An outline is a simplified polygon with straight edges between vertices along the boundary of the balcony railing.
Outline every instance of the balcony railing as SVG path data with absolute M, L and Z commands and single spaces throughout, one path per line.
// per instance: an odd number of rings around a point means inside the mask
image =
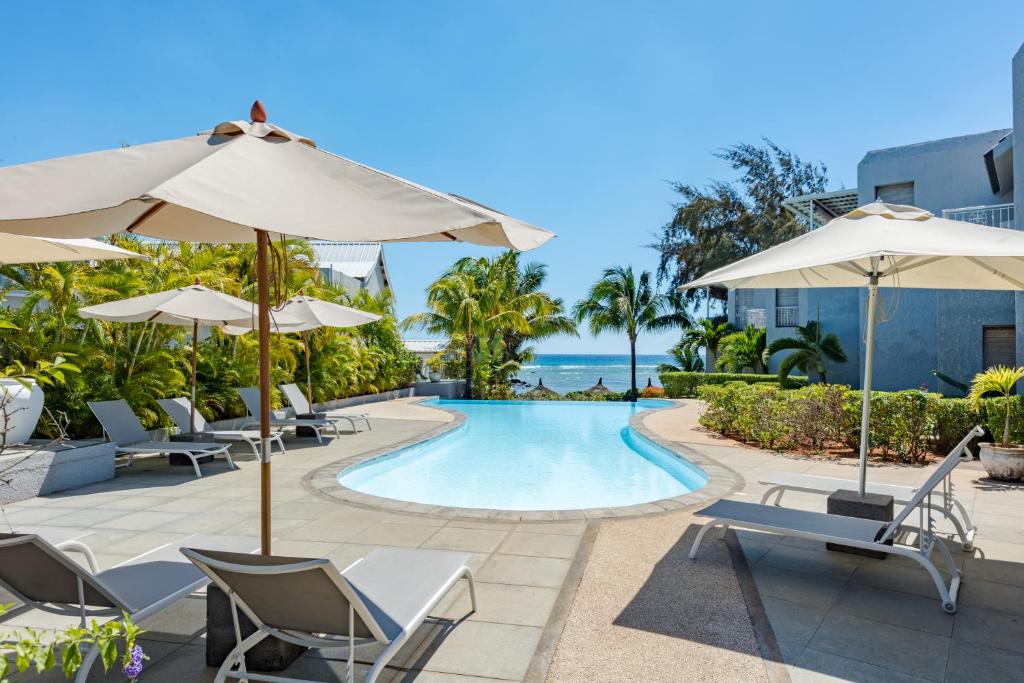
M 775 327 L 795 327 L 799 325 L 799 306 L 777 306 L 775 310 L 776 312 L 776 318 Z
M 763 329 L 767 327 L 767 311 L 764 309 L 748 309 L 746 312 L 746 325 L 749 326 L 751 325 L 757 328 Z
M 943 218 L 973 223 L 992 227 L 1011 228 L 1015 227 L 1014 203 L 1005 204 L 954 208 L 941 211 Z

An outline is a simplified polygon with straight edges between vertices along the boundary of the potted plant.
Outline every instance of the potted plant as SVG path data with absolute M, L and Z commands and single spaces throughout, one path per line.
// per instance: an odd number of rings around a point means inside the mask
M 0 453 L 8 446 L 24 443 L 29 439 L 34 431 L 42 412 L 44 400 L 43 386 L 51 386 L 64 383 L 66 373 L 79 371 L 77 367 L 61 356 L 57 356 L 53 361 L 38 361 L 34 369 L 28 369 L 22 363 L 17 361 L 6 368 L 0 368 Z
M 427 364 L 429 369 L 428 376 L 430 382 L 435 383 L 441 381 L 444 361 L 442 354 L 437 354 L 430 359 Z
M 1011 368 L 1004 366 L 995 366 L 975 376 L 971 384 L 970 399 L 976 409 L 980 406 L 982 398 L 992 394 L 997 394 L 997 405 L 1001 405 L 1002 410 L 987 410 L 988 427 L 999 443 L 980 443 L 980 458 L 983 466 L 991 478 L 1015 481 L 1024 481 L 1024 446 L 1011 444 L 1011 415 L 1013 404 L 1013 389 L 1017 382 L 1024 377 L 1024 367 Z

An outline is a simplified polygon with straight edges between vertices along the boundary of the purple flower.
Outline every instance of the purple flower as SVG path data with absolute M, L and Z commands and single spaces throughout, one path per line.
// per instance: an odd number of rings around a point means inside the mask
M 141 645 L 135 645 L 131 650 L 129 654 L 129 661 L 122 667 L 122 674 L 130 679 L 135 679 L 140 675 L 143 669 L 143 661 L 148 658 L 144 653 Z

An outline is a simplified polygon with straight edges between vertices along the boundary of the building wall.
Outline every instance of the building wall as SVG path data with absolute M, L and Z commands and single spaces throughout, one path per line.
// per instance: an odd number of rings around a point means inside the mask
M 1014 197 L 1016 224 L 1017 229 L 1024 229 L 1024 179 L 1024 44 L 1012 59 L 1012 93 L 1013 123 L 1015 132 L 1020 131 L 1020 135 L 1014 135 L 1013 160 L 1014 175 L 1021 175 L 1022 181 L 1014 183 Z M 1016 325 L 1018 331 L 1016 355 L 1018 364 L 1024 363 L 1024 293 L 1015 293 Z

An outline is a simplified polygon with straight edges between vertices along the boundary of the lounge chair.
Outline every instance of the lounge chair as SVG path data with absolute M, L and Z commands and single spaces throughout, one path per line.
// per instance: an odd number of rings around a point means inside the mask
M 229 677 L 257 681 L 295 681 L 299 680 L 245 672 L 245 653 L 268 636 L 309 648 L 347 648 L 347 681 L 353 682 L 355 649 L 376 644 L 382 647 L 364 681 L 373 683 L 393 657 L 457 581 L 464 577 L 469 581 L 472 610 L 476 610 L 475 584 L 468 563 L 470 554 L 418 549 L 378 548 L 340 572 L 329 560 L 248 555 L 183 547 L 182 552 L 228 595 L 233 612 L 237 643 L 217 673 L 215 681 L 221 683 Z M 256 625 L 258 631 L 243 639 L 237 625 L 239 609 Z
M 774 505 L 779 506 L 786 491 L 796 491 L 829 495 L 839 489 L 856 490 L 859 483 L 855 480 L 812 475 L 774 472 L 761 477 L 758 482 L 770 486 L 762 496 L 761 503 L 766 503 L 775 495 Z M 969 552 L 973 550 L 977 527 L 973 524 L 965 507 L 954 495 L 954 483 L 951 476 L 947 475 L 943 481 L 938 503 L 927 502 L 923 503 L 945 516 L 954 526 L 964 551 Z M 875 483 L 866 484 L 866 492 L 891 496 L 898 505 L 906 505 L 917 491 L 917 487 Z
M 66 552 L 75 552 L 83 555 L 91 572 L 95 574 L 99 571 L 98 564 L 92 549 L 80 540 L 94 533 L 94 530 L 68 527 L 46 526 L 26 526 L 18 525 L 16 530 L 10 533 L 37 535 L 52 545 L 57 549 Z
M 690 560 L 695 558 L 705 534 L 713 527 L 721 527 L 723 532 L 731 526 L 845 545 L 909 558 L 921 565 L 933 580 L 944 610 L 948 613 L 955 613 L 958 590 L 961 582 L 961 573 L 954 563 L 949 550 L 933 528 L 931 496 L 934 490 L 961 461 L 960 457 L 971 441 L 985 432 L 976 426 L 940 464 L 891 522 L 886 522 L 782 508 L 776 506 L 729 500 L 720 500 L 695 514 L 713 518 L 700 529 L 689 553 Z M 915 509 L 919 514 L 919 526 L 916 530 L 917 541 L 916 546 L 896 542 L 896 536 Z M 930 557 L 936 548 L 951 577 L 948 587 Z
M 224 455 L 230 468 L 235 468 L 229 452 L 230 444 L 152 441 L 125 400 L 89 402 L 88 406 L 100 423 L 108 438 L 116 444 L 118 453 L 128 454 L 127 466 L 131 466 L 133 454 L 178 454 L 187 457 L 191 462 L 197 478 L 202 476 L 197 458 L 207 456 Z
M 340 436 L 336 422 L 322 418 L 305 418 L 291 417 L 280 411 L 271 411 L 271 426 L 286 428 L 308 427 L 313 430 L 318 443 L 322 443 L 322 431 L 328 429 L 334 432 L 335 436 Z M 246 407 L 252 420 L 242 425 L 243 429 L 259 425 L 260 397 L 259 389 L 255 386 L 245 388 L 236 388 Z
M 315 413 L 306 396 L 296 384 L 283 384 L 278 386 L 298 415 L 309 415 Z M 344 420 L 349 423 L 353 432 L 357 432 L 356 422 L 361 422 L 365 423 L 368 431 L 372 429 L 368 415 L 364 413 L 328 413 L 325 419 L 337 421 Z
M 255 456 L 259 457 L 260 434 L 259 430 L 252 429 L 240 430 L 229 430 L 215 429 L 210 426 L 200 412 L 196 410 L 194 419 L 195 423 L 196 433 L 213 441 L 245 442 L 249 445 Z M 188 434 L 191 430 L 191 409 L 190 400 L 185 397 L 177 398 L 156 400 L 162 409 L 171 417 L 178 429 Z M 271 434 L 271 445 L 277 444 L 281 453 L 285 452 L 280 429 Z
M 59 549 L 37 534 L 0 534 L 0 584 L 27 606 L 54 614 L 78 618 L 83 629 L 90 620 L 108 618 L 119 621 L 126 614 L 137 622 L 158 612 L 208 584 L 209 579 L 182 556 L 180 550 L 183 545 L 208 545 L 239 553 L 252 552 L 259 546 L 254 538 L 195 535 L 176 543 L 165 545 L 106 570 L 94 573 L 76 564 Z M 79 683 L 86 680 L 99 652 L 98 648 L 90 647 L 83 655 L 83 661 L 74 680 Z

